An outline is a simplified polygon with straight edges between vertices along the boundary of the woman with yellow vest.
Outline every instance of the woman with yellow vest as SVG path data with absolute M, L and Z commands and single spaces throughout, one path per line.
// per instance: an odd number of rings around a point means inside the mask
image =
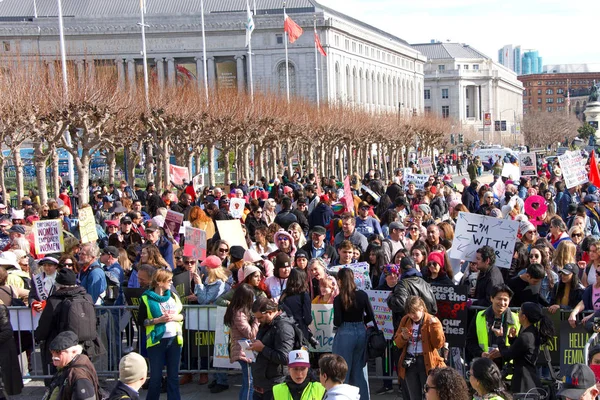
M 167 400 L 180 400 L 179 383 L 179 367 L 183 343 L 182 328 L 183 323 L 182 304 L 175 291 L 171 291 L 172 281 L 172 272 L 160 269 L 153 274 L 150 289 L 145 291 L 141 298 L 138 317 L 138 324 L 145 327 L 147 350 L 150 368 L 150 378 L 146 400 L 159 400 L 160 394 L 163 365 L 167 365 Z
M 507 391 L 503 382 L 501 372 L 496 364 L 490 358 L 477 358 L 472 362 L 469 374 L 469 382 L 471 386 L 476 392 L 477 398 L 489 400 L 512 400 L 512 395 Z
M 285 382 L 278 384 L 273 387 L 273 396 L 274 400 L 321 400 L 325 392 L 325 387 L 319 382 L 313 382 L 309 374 L 309 370 L 310 364 L 308 352 L 305 350 L 295 350 L 289 353 L 288 360 L 288 368 L 289 374 L 286 378 Z

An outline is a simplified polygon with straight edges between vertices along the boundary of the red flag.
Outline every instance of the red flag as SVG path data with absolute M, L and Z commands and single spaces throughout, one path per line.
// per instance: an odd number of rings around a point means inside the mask
M 291 44 L 295 42 L 303 33 L 303 29 L 298 25 L 284 12 L 284 30 L 287 34 L 289 38 L 289 43 Z
M 600 173 L 598 168 L 598 164 L 595 156 L 595 152 L 593 149 L 592 152 L 590 159 L 590 164 L 589 181 L 597 187 L 600 187 Z
M 316 31 L 316 29 L 314 33 L 315 37 L 315 44 L 317 48 L 317 49 L 322 56 L 326 57 L 327 55 L 321 44 L 319 37 Z

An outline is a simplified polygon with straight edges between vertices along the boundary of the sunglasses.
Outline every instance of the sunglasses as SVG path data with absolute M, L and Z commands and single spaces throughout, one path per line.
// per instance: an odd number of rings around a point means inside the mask
M 416 227 L 413 227 L 409 229 L 412 231 L 416 231 L 420 230 Z
M 436 389 L 436 387 L 430 386 L 426 383 L 424 386 L 424 393 L 428 393 L 428 391 L 432 389 Z
M 184 261 L 184 264 L 189 265 L 193 265 L 197 262 L 194 260 L 190 260 L 192 261 Z
M 289 238 L 285 236 L 281 236 L 277 238 L 279 239 L 277 240 L 282 241 L 289 241 Z
M 181 257 L 175 257 L 176 260 L 180 260 L 184 257 L 179 256 Z
M 572 237 L 581 237 L 584 235 L 580 234 L 572 234 Z
M 59 267 L 64 268 L 73 268 L 74 264 L 75 263 L 64 263 L 59 265 L 61 266 Z
M 224 249 L 222 248 L 217 249 L 220 251 L 218 252 L 222 252 L 224 253 L 229 251 L 229 249 L 227 248 Z

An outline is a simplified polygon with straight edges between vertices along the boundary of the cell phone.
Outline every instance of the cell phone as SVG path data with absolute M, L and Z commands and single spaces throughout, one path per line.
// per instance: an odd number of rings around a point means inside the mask
M 497 320 L 494 320 L 493 325 L 493 329 L 497 330 L 501 329 L 502 322 L 501 321 L 502 320 Z

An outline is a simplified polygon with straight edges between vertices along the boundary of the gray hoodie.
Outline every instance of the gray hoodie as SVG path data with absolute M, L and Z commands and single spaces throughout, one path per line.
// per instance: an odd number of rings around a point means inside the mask
M 332 388 L 325 393 L 323 400 L 360 400 L 360 395 L 358 387 L 346 384 L 341 384 Z

